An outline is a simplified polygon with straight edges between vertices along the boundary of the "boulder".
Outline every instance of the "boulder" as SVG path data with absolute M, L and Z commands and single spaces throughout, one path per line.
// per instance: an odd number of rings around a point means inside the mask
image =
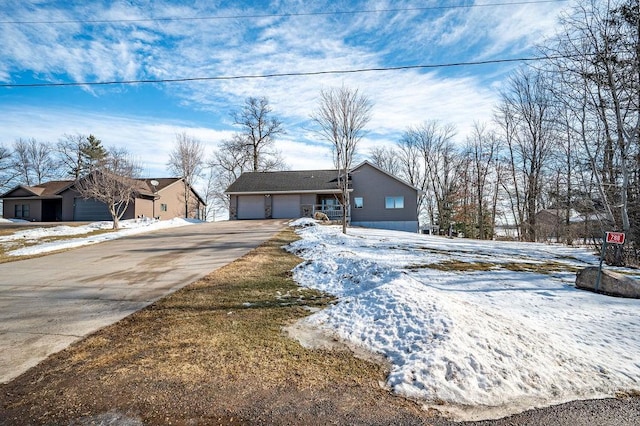
M 328 216 L 325 213 L 321 212 L 315 212 L 314 217 L 314 219 L 319 220 L 324 222 L 328 222 L 329 220 Z
M 598 290 L 596 290 L 596 285 L 598 274 L 598 267 L 587 267 L 577 273 L 576 282 L 576 288 L 592 291 L 613 296 L 629 298 L 640 298 L 640 281 L 625 275 L 603 269 Z

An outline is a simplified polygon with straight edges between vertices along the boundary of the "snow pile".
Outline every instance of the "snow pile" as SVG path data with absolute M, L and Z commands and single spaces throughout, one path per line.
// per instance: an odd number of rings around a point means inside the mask
M 315 226 L 319 223 L 315 219 L 309 218 L 299 218 L 289 223 L 290 226 L 295 228 L 304 227 Z
M 94 235 L 82 238 L 76 238 L 46 242 L 10 251 L 6 254 L 14 256 L 31 255 L 64 249 L 68 249 L 101 242 L 172 227 L 183 226 L 201 222 L 192 219 L 176 218 L 164 221 L 159 221 L 147 218 L 120 221 L 121 228 L 117 231 Z M 47 238 L 65 236 L 76 236 L 86 234 L 98 230 L 105 230 L 112 229 L 113 222 L 105 221 L 103 222 L 96 222 L 81 226 L 61 226 L 34 228 L 18 231 L 10 235 L 0 237 L 0 244 L 18 240 L 34 243 Z
M 574 289 L 575 269 L 597 263 L 597 257 L 585 249 L 537 244 L 460 240 L 381 230 L 351 229 L 349 236 L 342 235 L 338 227 L 315 226 L 298 230 L 302 240 L 293 243 L 288 249 L 307 260 L 294 270 L 294 278 L 302 285 L 326 291 L 340 297 L 340 303 L 304 319 L 305 323 L 337 336 L 352 345 L 383 355 L 392 365 L 387 384 L 397 393 L 427 402 L 462 419 L 498 417 L 530 408 L 580 399 L 614 396 L 617 391 L 640 390 L 640 301 L 607 297 Z M 433 264 L 453 260 L 470 264 L 481 262 L 487 267 L 479 271 L 445 271 L 434 269 Z M 522 271 L 522 266 L 548 265 L 543 273 Z
M 21 219 L 6 219 L 2 217 L 0 217 L 0 223 L 28 223 L 28 221 Z

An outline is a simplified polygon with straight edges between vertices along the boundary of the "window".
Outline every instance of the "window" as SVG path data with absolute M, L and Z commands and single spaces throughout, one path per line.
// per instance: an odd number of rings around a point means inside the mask
M 363 208 L 363 197 L 354 197 L 354 208 L 359 209 Z
M 395 196 L 397 197 L 385 197 L 385 208 L 388 209 L 403 209 L 404 207 L 404 197 L 400 196 Z
M 30 214 L 30 207 L 27 203 L 22 205 L 16 204 L 14 207 L 14 217 L 17 218 L 29 218 Z
M 162 203 L 160 206 L 161 211 L 163 212 L 167 212 L 168 206 L 167 208 L 167 204 Z

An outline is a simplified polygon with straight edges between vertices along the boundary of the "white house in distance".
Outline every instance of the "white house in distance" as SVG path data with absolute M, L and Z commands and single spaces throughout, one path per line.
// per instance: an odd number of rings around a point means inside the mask
M 230 197 L 229 220 L 266 219 L 281 219 L 305 217 L 312 217 L 318 210 L 335 220 L 343 217 L 340 204 L 341 192 L 338 186 L 338 170 L 329 170 L 282 171 L 272 172 L 252 172 L 244 173 L 224 192 Z M 357 226 L 415 232 L 419 231 L 417 206 L 419 189 L 388 173 L 366 160 L 349 171 L 350 191 L 350 205 L 346 215 L 352 226 Z

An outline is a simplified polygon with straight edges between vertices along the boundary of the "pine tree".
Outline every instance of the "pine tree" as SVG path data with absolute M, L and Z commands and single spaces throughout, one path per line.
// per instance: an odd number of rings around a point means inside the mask
M 101 140 L 97 139 L 94 135 L 90 134 L 82 144 L 80 148 L 81 166 L 84 175 L 96 169 L 96 167 L 106 159 L 107 155 L 107 151 L 102 145 Z

